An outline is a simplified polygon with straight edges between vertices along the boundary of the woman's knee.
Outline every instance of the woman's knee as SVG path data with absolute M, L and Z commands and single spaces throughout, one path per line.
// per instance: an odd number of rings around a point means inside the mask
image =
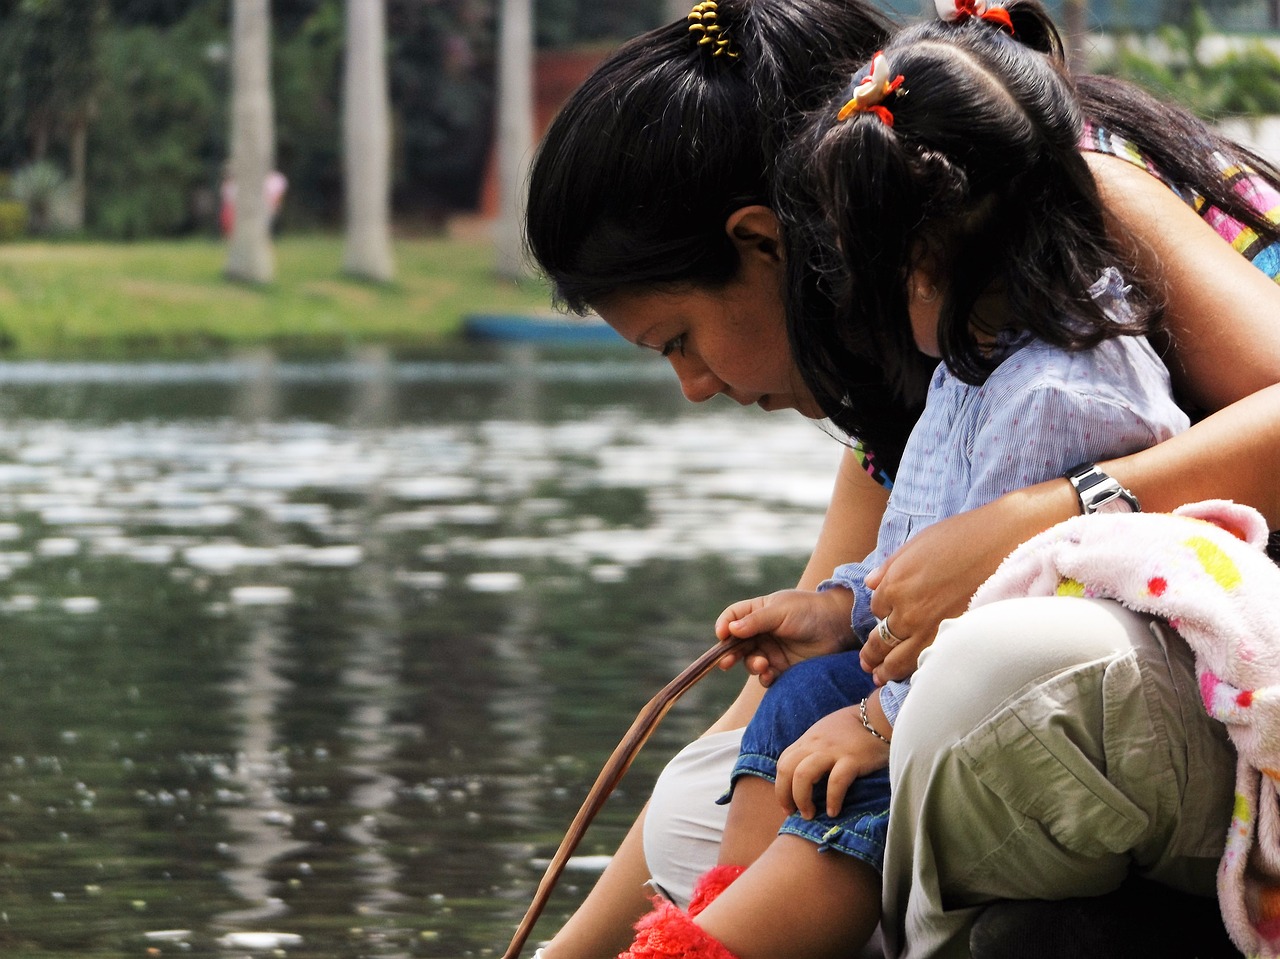
M 643 848 L 652 881 L 680 905 L 687 903 L 697 878 L 716 863 L 725 828 L 727 808 L 716 802 L 728 786 L 732 769 L 738 754 L 742 729 L 712 734 L 690 743 L 668 763 L 655 784 L 644 820 Z
M 1127 654 L 1140 634 L 1149 628 L 1147 619 L 1111 601 L 1056 597 L 1007 600 L 980 607 L 942 625 L 934 645 L 924 653 L 895 731 L 895 745 L 901 737 L 961 735 L 1031 685 L 1087 664 Z

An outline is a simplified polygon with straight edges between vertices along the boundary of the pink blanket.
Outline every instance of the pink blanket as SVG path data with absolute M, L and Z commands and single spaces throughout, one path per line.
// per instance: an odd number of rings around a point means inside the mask
M 1236 945 L 1249 956 L 1280 956 L 1280 569 L 1262 551 L 1267 539 L 1267 524 L 1256 510 L 1223 500 L 1186 505 L 1172 514 L 1095 514 L 1066 521 L 1027 542 L 1012 554 L 974 596 L 971 606 L 1019 596 L 1066 595 L 1115 599 L 1133 610 L 1161 617 L 1193 650 L 1204 705 L 1210 715 L 1225 723 L 1238 755 L 1234 812 L 1218 874 L 1218 896 L 1226 928 Z

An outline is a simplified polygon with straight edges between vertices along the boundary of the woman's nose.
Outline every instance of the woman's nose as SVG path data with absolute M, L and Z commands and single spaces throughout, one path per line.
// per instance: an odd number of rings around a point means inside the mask
M 672 355 L 670 360 L 680 382 L 683 394 L 690 402 L 699 403 L 708 400 L 724 391 L 728 386 L 712 373 L 700 359 L 690 356 L 678 356 Z

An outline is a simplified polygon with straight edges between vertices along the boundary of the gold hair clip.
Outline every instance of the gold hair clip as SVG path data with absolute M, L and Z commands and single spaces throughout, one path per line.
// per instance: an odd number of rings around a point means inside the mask
M 730 58 L 736 58 L 740 55 L 718 22 L 718 6 L 715 0 L 703 0 L 694 5 L 687 18 L 690 24 L 688 29 L 691 34 L 701 34 L 696 43 L 700 46 L 710 46 L 713 56 L 726 56 Z
M 883 52 L 877 52 L 872 59 L 872 68 L 870 74 L 857 84 L 850 99 L 842 106 L 837 115 L 837 122 L 843 122 L 855 113 L 864 112 L 874 113 L 888 126 L 892 127 L 894 122 L 892 113 L 882 104 L 885 99 L 899 88 L 905 79 L 901 74 L 889 79 L 890 68 Z

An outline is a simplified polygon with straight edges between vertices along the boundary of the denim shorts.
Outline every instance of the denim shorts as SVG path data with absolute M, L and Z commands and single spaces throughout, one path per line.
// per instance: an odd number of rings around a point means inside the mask
M 789 668 L 769 688 L 744 733 L 729 791 L 717 801 L 723 805 L 731 799 L 734 784 L 741 775 L 753 775 L 775 783 L 778 757 L 816 721 L 841 708 L 856 704 L 876 689 L 871 676 L 862 669 L 856 651 L 809 659 Z M 840 814 L 832 818 L 825 813 L 826 791 L 825 780 L 814 787 L 814 802 L 819 812 L 810 821 L 795 813 L 787 817 L 778 834 L 793 835 L 810 840 L 824 850 L 832 850 L 859 858 L 879 871 L 882 867 L 890 801 L 889 773 L 887 768 L 856 780 L 848 791 Z

